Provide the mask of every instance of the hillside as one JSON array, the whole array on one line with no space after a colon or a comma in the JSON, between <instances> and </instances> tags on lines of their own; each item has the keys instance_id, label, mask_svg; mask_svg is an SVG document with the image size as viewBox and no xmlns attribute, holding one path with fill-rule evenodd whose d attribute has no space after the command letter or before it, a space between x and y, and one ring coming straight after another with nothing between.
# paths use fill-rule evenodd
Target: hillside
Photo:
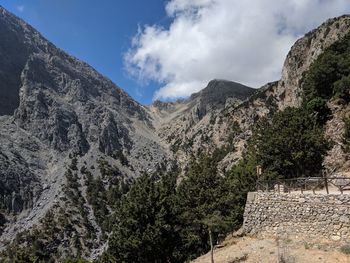
<instances>
[{"instance_id":1,"label":"hillside","mask_svg":"<svg viewBox=\"0 0 350 263\"><path fill-rule=\"evenodd\" d=\"M293 239L286 237L279 239L267 238L242 237L238 238L228 237L221 245L221 247L216 249L214 253L215 262L220 263L245 262L247 263L264 262L278 262L283 260L286 262L306 262L315 263L319 262L326 263L331 263L335 262L344 263L348 262L348 256L340 251L339 247L328 243L327 240L317 240L317 242L310 242L310 240L297 239ZM210 262L210 255L206 254L193 261L193 263L205 263Z\"/></svg>"},{"instance_id":2,"label":"hillside","mask_svg":"<svg viewBox=\"0 0 350 263\"><path fill-rule=\"evenodd\" d=\"M220 165L223 170L229 168L241 158L246 149L246 141L250 136L255 123L265 117L270 118L277 112L289 107L300 107L303 97L303 90L300 84L305 73L309 70L310 66L326 49L349 33L350 16L342 16L328 21L298 40L289 51L282 70L282 78L278 81L269 83L260 88L248 99L241 103L228 104L219 110L210 112L193 122L189 121L186 127L179 130L179 125L174 121L163 124L163 128L159 129L160 138L166 138L179 161L185 164L189 155L201 149L206 149L211 152L218 148L229 145L232 150L228 150L226 156ZM325 161L325 165L328 170L342 172L347 171L348 166L344 166L346 157L342 151L339 136L344 133L341 117L347 112L347 107L336 105L330 102L334 118L327 123L327 133L332 139L337 132L336 142ZM340 160L337 164L334 160Z\"/></svg>"},{"instance_id":3,"label":"hillside","mask_svg":"<svg viewBox=\"0 0 350 263\"><path fill-rule=\"evenodd\" d=\"M256 90L235 82L220 80L213 80L204 89L197 93L193 94L187 99L169 103L164 103L157 101L148 108L153 118L153 122L161 141L170 146L170 150L174 153L181 149L185 151L194 152L200 148L204 148L207 137L205 132L213 118L225 108L234 107L240 104L254 94ZM177 159L184 166L188 160L188 157L182 157L178 154Z\"/></svg>"},{"instance_id":4,"label":"hillside","mask_svg":"<svg viewBox=\"0 0 350 263\"><path fill-rule=\"evenodd\" d=\"M160 168L169 156L168 150L160 144L152 126L151 119L145 108L110 81L85 63L65 53L49 42L30 26L4 9L0 7L0 26L2 39L6 39L0 43L0 53L2 58L0 65L0 180L1 204L7 223L0 239L0 247L14 239L16 233L31 228L42 220L48 211L54 209L55 213L62 208L74 210L66 216L69 220L85 220L85 227L79 229L74 223L73 232L81 234L90 231L100 233L101 231L94 215L96 209L91 206L91 200L87 201L87 190L82 186L86 183L81 174L76 175L79 185L76 193L83 197L81 206L87 209L80 216L89 218L79 218L80 212L75 211L76 201L66 200L67 174L68 167L74 160L79 171L82 167L95 178L105 177L102 163L113 171L112 178L104 178L104 187L108 188L117 181L128 182L146 171L153 172ZM92 230L86 230L87 225L92 226Z\"/></svg>"}]
</instances>

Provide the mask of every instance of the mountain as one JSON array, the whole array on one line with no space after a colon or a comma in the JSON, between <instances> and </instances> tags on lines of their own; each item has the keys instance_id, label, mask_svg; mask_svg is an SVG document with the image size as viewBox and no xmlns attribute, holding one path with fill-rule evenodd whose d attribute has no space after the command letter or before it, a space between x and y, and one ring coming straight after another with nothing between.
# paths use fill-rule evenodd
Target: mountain
<instances>
[{"instance_id":1,"label":"mountain","mask_svg":"<svg viewBox=\"0 0 350 263\"><path fill-rule=\"evenodd\" d=\"M241 159L246 150L247 142L257 121L263 118L269 119L276 113L288 107L300 107L302 102L303 92L300 82L314 61L328 48L350 32L350 16L344 16L329 20L297 41L290 51L284 64L281 80L269 83L256 90L238 83L225 80L213 80L202 90L186 99L166 103L158 101L149 106L140 105L121 89L87 64L69 55L55 46L22 20L0 7L0 208L0 250L10 253L33 243L46 260L59 260L68 256L95 259L107 248L113 224L118 219L113 217L119 201L127 192L133 180L143 174L158 175L165 171L173 171L178 165L184 177L190 160L202 152L213 153L217 148L221 150L220 172L224 172ZM335 142L324 162L328 170L347 171L347 154L343 149L342 137L346 129L342 117L349 111L346 106L329 100L332 117L326 124L326 135L333 138Z\"/></svg>"},{"instance_id":2,"label":"mountain","mask_svg":"<svg viewBox=\"0 0 350 263\"><path fill-rule=\"evenodd\" d=\"M180 164L185 165L189 159L188 155L183 155L181 149L186 152L191 153L195 152L204 146L203 142L207 139L207 135L206 131L211 124L213 117L226 108L237 106L254 94L256 90L235 82L224 80L211 80L204 89L197 93L193 94L187 99L169 103L165 103L157 101L148 108L150 113L153 118L153 124L157 131L162 142L169 145L172 152L177 154L176 158Z\"/></svg>"},{"instance_id":3,"label":"mountain","mask_svg":"<svg viewBox=\"0 0 350 263\"><path fill-rule=\"evenodd\" d=\"M277 112L289 107L300 107L302 102L303 90L300 84L303 77L313 63L325 50L348 34L350 30L350 17L346 15L334 19L330 19L298 40L289 51L282 70L282 78L278 81L268 83L256 91L252 96L240 103L227 104L223 107L205 114L193 114L186 117L178 117L179 121L173 120L162 124L158 130L160 138L169 143L177 159L185 165L190 155L202 149L212 152L218 148L223 148L229 146L221 163L222 170L226 170L239 160L246 150L246 142L250 137L255 123L262 118L271 118ZM344 124L341 117L346 113L330 102L330 106L333 110L339 112L327 123L326 134L332 138L337 134L334 146L326 158L325 165L328 170L343 172L348 170L346 162L347 158L345 153L341 150L342 146L341 138L344 133Z\"/></svg>"},{"instance_id":4,"label":"mountain","mask_svg":"<svg viewBox=\"0 0 350 263\"><path fill-rule=\"evenodd\" d=\"M185 101L166 105L170 108L165 111L156 103L150 107L144 107L136 102L122 90L87 64L67 54L53 45L32 27L1 7L0 12L0 34L2 40L0 44L0 142L0 185L1 201L0 248L2 249L12 242L18 233L32 229L41 230L53 227L45 224L49 215L56 215L58 221L56 230L59 235L52 242L60 243L49 252L53 255L73 255L78 253L72 243L73 237L77 236L82 245L81 253L84 257L92 258L103 251L106 241L104 222L95 199L102 198L104 213L110 211L111 205L106 197L118 188L126 185L143 173L151 174L157 171L171 168L175 159L169 148L169 143L159 138L157 130L171 118L172 108L178 107L186 111L186 115L195 122L215 110L220 110L228 103L238 103L250 96L255 90L234 82L215 80L209 83L208 87ZM92 187L101 184L102 197ZM45 235L42 240L51 238ZM172 113L180 117L179 112ZM67 221L65 225L61 225L62 221Z\"/></svg>"},{"instance_id":5,"label":"mountain","mask_svg":"<svg viewBox=\"0 0 350 263\"><path fill-rule=\"evenodd\" d=\"M102 176L98 168L102 161L114 167L115 176L124 181L128 181L144 172L155 172L168 159L169 153L156 136L147 110L109 80L85 63L67 54L49 42L30 26L4 9L0 7L0 35L2 40L0 44L0 183L1 204L7 223L0 239L1 246L14 238L17 232L28 229L39 222L54 205L61 207L68 206L64 200L64 191L67 184L66 171L73 159L77 159L78 168L85 166L94 177ZM86 201L90 224L95 225L94 213ZM86 199L86 189L80 186L79 190Z\"/></svg>"}]
</instances>

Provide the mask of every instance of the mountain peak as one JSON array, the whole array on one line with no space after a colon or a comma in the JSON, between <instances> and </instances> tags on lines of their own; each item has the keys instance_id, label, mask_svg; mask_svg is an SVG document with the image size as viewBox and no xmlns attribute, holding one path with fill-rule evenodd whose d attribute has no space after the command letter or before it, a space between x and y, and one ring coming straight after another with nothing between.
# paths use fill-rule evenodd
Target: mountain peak
<instances>
[{"instance_id":1,"label":"mountain peak","mask_svg":"<svg viewBox=\"0 0 350 263\"><path fill-rule=\"evenodd\" d=\"M218 79L213 79L215 80L211 80L205 88L197 93L191 94L190 100L200 100L202 105L207 108L210 107L219 108L223 108L228 98L239 100L244 100L250 97L255 91L255 89L249 87L239 83L231 81Z\"/></svg>"}]
</instances>

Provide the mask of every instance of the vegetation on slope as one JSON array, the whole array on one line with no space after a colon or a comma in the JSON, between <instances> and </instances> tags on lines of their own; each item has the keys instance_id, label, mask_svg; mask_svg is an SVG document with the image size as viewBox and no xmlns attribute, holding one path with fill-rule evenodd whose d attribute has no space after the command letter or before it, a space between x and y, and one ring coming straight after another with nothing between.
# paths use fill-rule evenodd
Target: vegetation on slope
<instances>
[{"instance_id":1,"label":"vegetation on slope","mask_svg":"<svg viewBox=\"0 0 350 263\"><path fill-rule=\"evenodd\" d=\"M109 249L100 260L104 262L182 262L196 257L209 249L209 228L213 231L215 240L219 239L222 235L240 226L247 191L251 190L254 183L254 169L248 169L239 164L224 177L218 175L217 170L218 160L213 156L201 155L197 160L193 159L187 173L188 176L181 181L178 186L176 185L177 173L163 174L161 178L145 176L139 178L131 188L128 194L122 199L121 206L116 215L116 223L113 228L113 234L109 242Z\"/></svg>"},{"instance_id":2,"label":"vegetation on slope","mask_svg":"<svg viewBox=\"0 0 350 263\"><path fill-rule=\"evenodd\" d=\"M303 107L315 111L318 118L323 123L328 119L330 112L327 106L327 101L333 98L341 99L345 103L350 102L350 93L349 95L350 87L350 33L343 39L333 44L314 62L306 73L302 80L301 86L302 86L304 93L304 102Z\"/></svg>"},{"instance_id":3,"label":"vegetation on slope","mask_svg":"<svg viewBox=\"0 0 350 263\"><path fill-rule=\"evenodd\" d=\"M86 257L94 249L99 245L98 236L98 231L92 224L89 218L88 205L91 205L96 220L102 231L102 239L107 238L106 232L110 233L111 216L109 216L110 208L116 206L123 193L128 191L128 188L122 179L119 172L107 163L102 161L100 163L101 174L103 178L108 178L108 186L104 185L100 177L94 179L89 171L84 165L79 172L77 167L78 161L74 156L65 174L66 180L66 186L64 189L64 194L61 198L61 203L56 203L54 207L47 213L38 226L34 226L32 230L23 232L18 234L14 242L4 251L0 255L0 262L24 262L28 263L33 262L55 262L69 256L62 262L78 262L76 263L88 262L80 258ZM82 180L85 184L86 188L86 198L83 189L84 186L80 183Z\"/></svg>"},{"instance_id":4,"label":"vegetation on slope","mask_svg":"<svg viewBox=\"0 0 350 263\"><path fill-rule=\"evenodd\" d=\"M77 259L67 259L63 262L80 262L81 247L92 249L89 242L95 233L90 224L86 212L86 201L92 208L98 224L102 229L105 239L109 238L108 249L100 258L99 262L184 262L194 258L208 251L210 247L209 241L211 232L215 243L225 234L240 227L246 198L246 193L254 189L256 177L256 165L262 165L265 178L308 176L318 175L322 169L323 158L331 143L324 138L324 126L331 113L326 103L332 99L337 99L342 103L349 103L350 73L350 35L327 49L312 65L301 82L304 92L304 100L301 108L289 108L277 113L269 120L261 120L254 129L245 157L223 176L218 173L217 167L229 147L218 150L209 155L203 153L193 157L184 177L179 180L177 172L142 176L133 183L130 190L118 170L101 159L99 167L102 177L94 177L84 166L80 172L83 177L84 186L80 182L76 159L73 159L67 175L66 203L70 204L68 211L63 211L58 219L48 215L43 222L44 228L40 231L35 230L18 237L16 242L3 253L9 262L49 262L55 259L53 255L58 255L57 246L66 237L75 236L74 250L70 256ZM344 119L346 131L344 135L344 147L349 147L350 135L350 119ZM80 216L78 224L91 232L85 232L86 237L76 230L78 222L73 222L73 213ZM86 198L81 192L85 185L86 189Z\"/></svg>"},{"instance_id":5,"label":"vegetation on slope","mask_svg":"<svg viewBox=\"0 0 350 263\"><path fill-rule=\"evenodd\" d=\"M257 163L263 167L265 177L274 177L293 178L303 176L310 176L317 175L321 172L323 159L325 154L329 148L329 143L324 137L324 130L313 113L303 108L288 108L283 111L275 114L271 122L264 120L260 122L254 133L250 144L252 148L251 151L255 156Z\"/></svg>"}]
</instances>

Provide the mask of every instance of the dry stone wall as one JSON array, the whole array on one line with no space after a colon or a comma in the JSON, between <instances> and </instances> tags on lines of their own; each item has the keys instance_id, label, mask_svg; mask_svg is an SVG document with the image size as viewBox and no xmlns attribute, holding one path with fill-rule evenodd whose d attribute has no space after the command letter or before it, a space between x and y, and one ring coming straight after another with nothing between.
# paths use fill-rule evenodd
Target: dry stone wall
<instances>
[{"instance_id":1,"label":"dry stone wall","mask_svg":"<svg viewBox=\"0 0 350 263\"><path fill-rule=\"evenodd\" d=\"M283 194L263 192L250 192L248 196L244 214L244 221L243 228L246 234L259 235L279 236L287 234L297 236L304 236L312 238L327 238L336 241L349 239L350 235L350 195L344 194L301 194L293 193Z\"/></svg>"}]
</instances>

